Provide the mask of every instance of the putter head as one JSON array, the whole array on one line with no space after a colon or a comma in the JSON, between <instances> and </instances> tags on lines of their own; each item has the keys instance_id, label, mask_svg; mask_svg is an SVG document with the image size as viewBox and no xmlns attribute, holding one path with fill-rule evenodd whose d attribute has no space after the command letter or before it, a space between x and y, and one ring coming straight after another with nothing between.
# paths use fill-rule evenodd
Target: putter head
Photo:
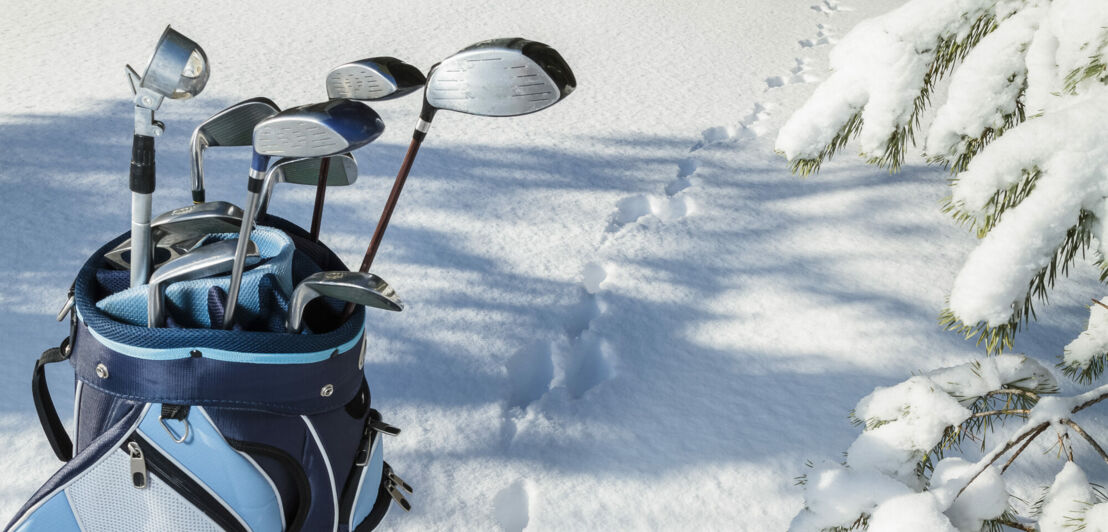
<instances>
[{"instance_id":1,"label":"putter head","mask_svg":"<svg viewBox=\"0 0 1108 532\"><path fill-rule=\"evenodd\" d=\"M172 282L198 279L231 272L237 244L237 238L204 245L166 263L154 271L148 283L148 327L160 327L164 325L164 287ZM257 256L258 252L255 244L250 241L247 252L248 256Z\"/></svg>"},{"instance_id":2,"label":"putter head","mask_svg":"<svg viewBox=\"0 0 1108 532\"><path fill-rule=\"evenodd\" d=\"M276 114L280 111L277 105L266 97L256 97L236 103L218 112L201 123L194 131L191 138L192 187L194 199L198 203L204 201L203 166L203 150L210 147L223 146L251 146L253 129L259 122Z\"/></svg>"},{"instance_id":3,"label":"putter head","mask_svg":"<svg viewBox=\"0 0 1108 532\"><path fill-rule=\"evenodd\" d=\"M195 42L167 26L156 46L155 51L139 83L139 88L150 90L159 95L173 99L184 99L194 96L202 91L210 75L210 64L202 48Z\"/></svg>"},{"instance_id":4,"label":"putter head","mask_svg":"<svg viewBox=\"0 0 1108 532\"><path fill-rule=\"evenodd\" d=\"M262 196L259 206L258 215L265 213L276 182L315 186L318 182L322 163L325 159L329 161L326 179L326 186L347 186L356 182L358 175L358 168L354 157L348 153L325 157L283 158L274 163L267 172L263 185Z\"/></svg>"},{"instance_id":5,"label":"putter head","mask_svg":"<svg viewBox=\"0 0 1108 532\"><path fill-rule=\"evenodd\" d=\"M256 154L263 156L302 157L322 157L348 152L361 147L375 140L384 130L384 123L378 114L366 104L348 99L337 99L324 102L289 108L259 123L253 130L253 144Z\"/></svg>"},{"instance_id":6,"label":"putter head","mask_svg":"<svg viewBox=\"0 0 1108 532\"><path fill-rule=\"evenodd\" d=\"M389 284L376 275L369 273L342 271L324 271L309 276L299 283L293 293L289 303L290 310L287 325L288 332L299 333L303 326L304 310L309 302L318 297L325 296L354 304L394 311L401 311L405 307Z\"/></svg>"},{"instance_id":7,"label":"putter head","mask_svg":"<svg viewBox=\"0 0 1108 532\"><path fill-rule=\"evenodd\" d=\"M356 100L382 100L398 98L413 92L425 85L426 79L418 68L392 57L375 57L348 63L332 69L327 75L326 86L329 99L344 98Z\"/></svg>"},{"instance_id":8,"label":"putter head","mask_svg":"<svg viewBox=\"0 0 1108 532\"><path fill-rule=\"evenodd\" d=\"M237 232L241 226L243 211L238 207L228 202L218 201L191 205L163 213L151 221L151 228L159 228L167 234L166 238L170 238L174 235L184 238L220 233L230 233Z\"/></svg>"},{"instance_id":9,"label":"putter head","mask_svg":"<svg viewBox=\"0 0 1108 532\"><path fill-rule=\"evenodd\" d=\"M476 43L458 52L434 66L428 76L425 93L425 114L439 108L479 116L514 116L532 113L553 105L570 94L575 89L576 81L572 71L557 51L545 44L520 38L502 38Z\"/></svg>"}]
</instances>

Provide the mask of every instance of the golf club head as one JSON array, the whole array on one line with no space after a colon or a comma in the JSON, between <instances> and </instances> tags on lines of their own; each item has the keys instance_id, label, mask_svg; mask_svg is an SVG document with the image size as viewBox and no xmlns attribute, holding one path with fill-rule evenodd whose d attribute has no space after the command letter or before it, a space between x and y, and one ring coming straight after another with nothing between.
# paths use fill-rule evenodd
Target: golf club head
<instances>
[{"instance_id":1,"label":"golf club head","mask_svg":"<svg viewBox=\"0 0 1108 532\"><path fill-rule=\"evenodd\" d=\"M514 116L532 113L553 105L567 96L575 89L576 81L572 71L557 51L545 44L521 38L501 38L473 44L432 67L427 79L423 120L428 121L436 108L483 116Z\"/></svg>"},{"instance_id":2,"label":"golf club head","mask_svg":"<svg viewBox=\"0 0 1108 532\"><path fill-rule=\"evenodd\" d=\"M324 102L289 108L259 123L253 130L253 146L257 155L288 157L323 157L352 151L374 141L384 130L384 123L378 114L366 104L348 99L337 99Z\"/></svg>"},{"instance_id":3,"label":"golf club head","mask_svg":"<svg viewBox=\"0 0 1108 532\"><path fill-rule=\"evenodd\" d=\"M193 132L190 143L191 151L193 201L198 203L204 201L203 151L209 147L234 146L249 146L252 142L253 129L259 122L276 114L280 111L277 105L266 97L256 97L236 103L218 112L201 123Z\"/></svg>"},{"instance_id":4,"label":"golf club head","mask_svg":"<svg viewBox=\"0 0 1108 532\"><path fill-rule=\"evenodd\" d=\"M288 332L299 333L303 326L304 310L309 302L318 297L324 296L359 305L393 311L401 311L405 307L389 284L376 275L369 273L342 271L325 271L316 273L306 278L297 285L290 300L287 327Z\"/></svg>"},{"instance_id":5,"label":"golf club head","mask_svg":"<svg viewBox=\"0 0 1108 532\"><path fill-rule=\"evenodd\" d=\"M195 42L167 26L156 46L155 51L142 76L138 87L150 90L162 96L174 99L184 99L197 95L203 90L210 75L210 64L202 48Z\"/></svg>"},{"instance_id":6,"label":"golf club head","mask_svg":"<svg viewBox=\"0 0 1108 532\"><path fill-rule=\"evenodd\" d=\"M164 287L173 282L197 279L231 272L238 239L230 239L201 246L164 264L153 272L148 284L148 327L161 327L165 324L164 307ZM247 251L247 256L257 256L258 252L255 244L250 241Z\"/></svg>"},{"instance_id":7,"label":"golf club head","mask_svg":"<svg viewBox=\"0 0 1108 532\"><path fill-rule=\"evenodd\" d=\"M267 172L267 177L263 184L262 197L258 211L259 216L265 213L276 183L289 183L314 186L318 184L320 170L323 160L329 160L326 178L326 186L346 186L355 183L359 174L357 164L352 154L347 153L320 158L283 158L274 163Z\"/></svg>"},{"instance_id":8,"label":"golf club head","mask_svg":"<svg viewBox=\"0 0 1108 532\"><path fill-rule=\"evenodd\" d=\"M152 234L152 239L154 243L154 260L152 268L156 268L165 263L189 252L203 237L201 236L185 239L175 235L171 235L159 229L153 229ZM104 258L112 269L126 270L130 269L131 240L127 239L105 254Z\"/></svg>"},{"instance_id":9,"label":"golf club head","mask_svg":"<svg viewBox=\"0 0 1108 532\"><path fill-rule=\"evenodd\" d=\"M240 208L230 203L222 201L195 204L169 211L158 216L151 221L151 228L159 228L167 234L166 238L170 238L174 235L184 238L212 234L237 232L241 225L243 212Z\"/></svg>"},{"instance_id":10,"label":"golf club head","mask_svg":"<svg viewBox=\"0 0 1108 532\"><path fill-rule=\"evenodd\" d=\"M348 63L332 69L327 75L326 86L329 99L344 98L356 100L384 100L398 98L416 91L425 84L426 78L417 68L393 57L375 57Z\"/></svg>"}]
</instances>

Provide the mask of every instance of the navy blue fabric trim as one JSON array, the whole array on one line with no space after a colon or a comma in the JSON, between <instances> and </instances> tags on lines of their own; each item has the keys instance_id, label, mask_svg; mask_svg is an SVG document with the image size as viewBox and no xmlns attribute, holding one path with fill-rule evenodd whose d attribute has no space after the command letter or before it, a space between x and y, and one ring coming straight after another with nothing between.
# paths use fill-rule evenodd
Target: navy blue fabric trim
<instances>
[{"instance_id":1,"label":"navy blue fabric trim","mask_svg":"<svg viewBox=\"0 0 1108 532\"><path fill-rule=\"evenodd\" d=\"M24 514L40 501L84 471L93 463L103 457L106 452L114 452L119 442L138 422L144 405L132 404L130 409L111 429L97 437L93 442L55 473L25 504L5 527L4 530L8 530L21 519Z\"/></svg>"},{"instance_id":2,"label":"navy blue fabric trim","mask_svg":"<svg viewBox=\"0 0 1108 532\"><path fill-rule=\"evenodd\" d=\"M143 402L215 406L301 415L316 414L340 408L358 394L363 376L357 369L360 341L354 348L319 362L304 364L256 364L215 360L203 356L165 360L144 360L118 353L97 342L84 324L79 324L70 361L78 378L85 385L118 398ZM107 370L108 378L100 378L95 370L102 363ZM320 393L326 384L332 386L332 393L325 397Z\"/></svg>"},{"instance_id":3,"label":"navy blue fabric trim","mask_svg":"<svg viewBox=\"0 0 1108 532\"><path fill-rule=\"evenodd\" d=\"M200 349L208 348L249 353L294 353L323 351L357 339L365 319L365 309L359 306L350 319L328 332L296 335L267 332L209 329L152 329L126 324L114 320L96 307L95 302L105 295L97 279L97 271L105 266L102 255L130 236L127 232L106 244L92 255L79 272L75 281L75 296L76 308L85 324L107 339L131 346L155 349L191 347ZM292 235L299 250L308 255L323 270L344 270L348 269L330 250L317 243L308 248L304 230L278 217L266 217L267 223Z\"/></svg>"}]
</instances>

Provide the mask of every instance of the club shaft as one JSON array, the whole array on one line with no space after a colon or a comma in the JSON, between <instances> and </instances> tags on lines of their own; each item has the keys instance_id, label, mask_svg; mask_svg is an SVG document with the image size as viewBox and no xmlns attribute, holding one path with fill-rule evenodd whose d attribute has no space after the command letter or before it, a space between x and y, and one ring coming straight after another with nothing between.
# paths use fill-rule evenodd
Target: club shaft
<instances>
[{"instance_id":1,"label":"club shaft","mask_svg":"<svg viewBox=\"0 0 1108 532\"><path fill-rule=\"evenodd\" d=\"M365 255L359 271L363 273L368 273L383 238L384 233L390 220L407 177L426 133L429 123L422 120L413 135L413 139L403 161L374 233L373 237ZM344 309L342 320L346 320L353 314L355 307L354 303L347 303Z\"/></svg>"},{"instance_id":2,"label":"club shaft","mask_svg":"<svg viewBox=\"0 0 1108 532\"><path fill-rule=\"evenodd\" d=\"M132 192L132 197L130 271L130 286L138 286L146 283L151 273L153 258L152 239L150 222L151 218L151 194Z\"/></svg>"},{"instance_id":3,"label":"club shaft","mask_svg":"<svg viewBox=\"0 0 1108 532\"><path fill-rule=\"evenodd\" d=\"M243 218L233 263L222 329L232 329L236 308L247 256L247 250L250 240L250 235L252 230L263 177L262 172L251 169L251 189L243 213Z\"/></svg>"},{"instance_id":4,"label":"club shaft","mask_svg":"<svg viewBox=\"0 0 1108 532\"><path fill-rule=\"evenodd\" d=\"M382 240L386 229L395 208L424 136L423 134L416 134L413 138L399 171L376 228L370 244L367 249L359 271L368 273Z\"/></svg>"},{"instance_id":5,"label":"club shaft","mask_svg":"<svg viewBox=\"0 0 1108 532\"><path fill-rule=\"evenodd\" d=\"M324 157L321 162L313 212L310 230L310 237L312 241L318 242L321 229L321 223L325 199L330 161L330 157Z\"/></svg>"}]
</instances>

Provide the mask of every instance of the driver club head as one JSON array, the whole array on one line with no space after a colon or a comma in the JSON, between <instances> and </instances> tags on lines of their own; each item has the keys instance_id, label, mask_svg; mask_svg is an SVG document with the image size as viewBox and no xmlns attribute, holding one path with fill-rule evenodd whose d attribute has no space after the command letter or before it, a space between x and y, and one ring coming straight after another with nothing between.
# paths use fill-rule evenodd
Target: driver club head
<instances>
[{"instance_id":1,"label":"driver club head","mask_svg":"<svg viewBox=\"0 0 1108 532\"><path fill-rule=\"evenodd\" d=\"M276 104L268 98L256 97L236 103L216 113L197 126L192 135L190 142L191 151L192 189L194 202L204 202L204 190L203 151L211 147L234 146L250 146L254 127L263 120L277 114L280 110Z\"/></svg>"},{"instance_id":2,"label":"driver club head","mask_svg":"<svg viewBox=\"0 0 1108 532\"><path fill-rule=\"evenodd\" d=\"M253 144L256 154L264 156L297 157L323 157L352 151L374 141L384 130L384 122L374 110L364 103L348 99L337 99L329 101L289 108L259 123L253 130Z\"/></svg>"},{"instance_id":3,"label":"driver club head","mask_svg":"<svg viewBox=\"0 0 1108 532\"><path fill-rule=\"evenodd\" d=\"M324 160L329 160L326 177L326 186L346 186L355 183L358 177L358 166L353 156L348 153L319 158L315 157L303 158L283 158L271 165L262 189L262 197L258 211L258 216L265 214L276 183L289 183L314 186L318 185L319 175Z\"/></svg>"},{"instance_id":4,"label":"driver club head","mask_svg":"<svg viewBox=\"0 0 1108 532\"><path fill-rule=\"evenodd\" d=\"M356 100L383 100L399 98L415 91L425 85L426 79L420 70L413 66L393 57L376 57L360 60L341 65L331 70L326 77L326 86L329 99L345 98Z\"/></svg>"},{"instance_id":5,"label":"driver club head","mask_svg":"<svg viewBox=\"0 0 1108 532\"><path fill-rule=\"evenodd\" d=\"M165 322L165 311L164 306L165 286L173 282L205 278L230 272L234 261L237 244L237 239L229 239L201 246L164 264L153 272L148 284L148 327L162 327ZM255 244L250 241L247 251L247 256L257 256L258 252Z\"/></svg>"},{"instance_id":6,"label":"driver club head","mask_svg":"<svg viewBox=\"0 0 1108 532\"><path fill-rule=\"evenodd\" d=\"M359 305L393 311L402 311L404 306L391 286L384 280L372 273L341 271L323 271L309 276L297 285L290 299L287 331L291 333L299 333L303 326L304 312L308 303L316 298L324 296Z\"/></svg>"},{"instance_id":7,"label":"driver club head","mask_svg":"<svg viewBox=\"0 0 1108 532\"><path fill-rule=\"evenodd\" d=\"M545 44L521 38L500 38L476 43L458 52L432 67L427 79L425 94L425 108L442 109L483 116L514 116L532 113L553 105L568 96L576 88L576 80L568 65L556 50Z\"/></svg>"}]
</instances>

